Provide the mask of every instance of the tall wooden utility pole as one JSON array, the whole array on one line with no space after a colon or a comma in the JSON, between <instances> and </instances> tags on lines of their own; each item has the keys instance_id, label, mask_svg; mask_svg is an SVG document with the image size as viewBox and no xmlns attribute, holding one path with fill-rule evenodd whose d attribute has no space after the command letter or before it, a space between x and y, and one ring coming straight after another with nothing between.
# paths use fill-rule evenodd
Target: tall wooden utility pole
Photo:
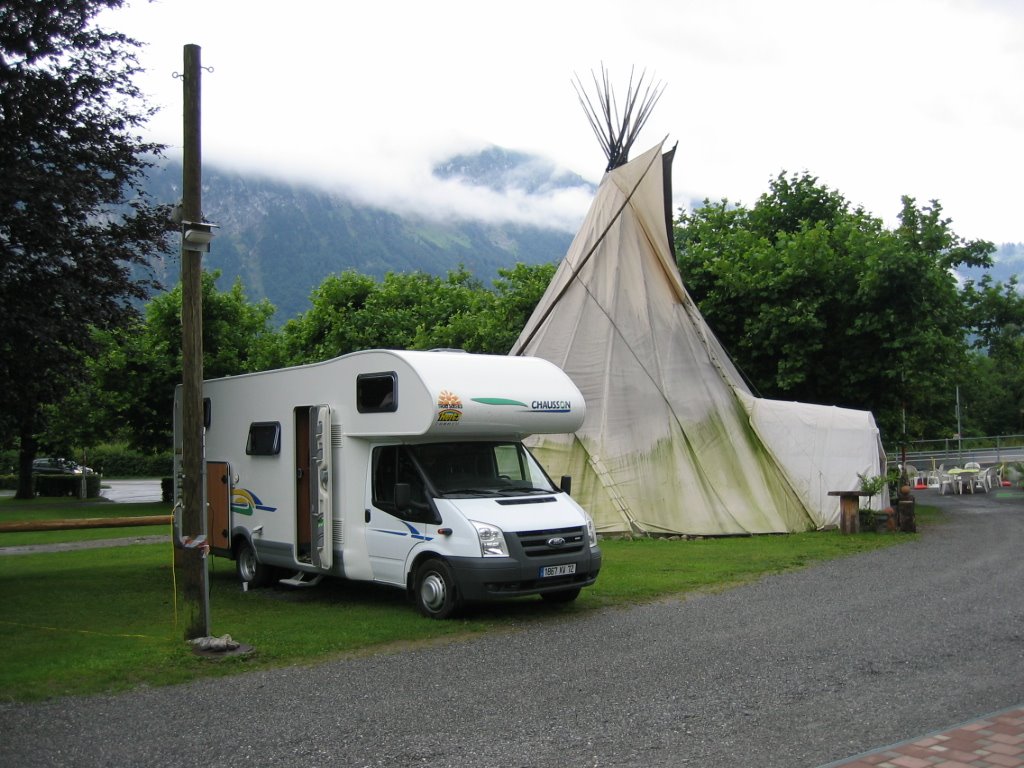
<instances>
[{"instance_id":1,"label":"tall wooden utility pole","mask_svg":"<svg viewBox=\"0 0 1024 768\"><path fill-rule=\"evenodd\" d=\"M186 616L185 640L209 636L209 604L205 539L205 475L202 390L203 370L201 271L202 250L190 247L186 233L189 224L203 222L201 192L201 48L190 43L184 47L183 105L183 192L182 207L183 231L181 257L182 306L182 344L183 378L181 409L182 413L181 500L181 529L183 541L191 543L181 550L178 561L181 565L183 594Z\"/></svg>"}]
</instances>

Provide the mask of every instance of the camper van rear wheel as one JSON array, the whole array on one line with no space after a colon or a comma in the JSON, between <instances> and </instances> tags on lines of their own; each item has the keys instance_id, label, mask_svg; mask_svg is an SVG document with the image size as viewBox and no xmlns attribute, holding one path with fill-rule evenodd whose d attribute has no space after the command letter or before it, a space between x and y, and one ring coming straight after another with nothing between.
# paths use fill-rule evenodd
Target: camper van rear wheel
<instances>
[{"instance_id":1,"label":"camper van rear wheel","mask_svg":"<svg viewBox=\"0 0 1024 768\"><path fill-rule=\"evenodd\" d=\"M272 568L260 562L251 544L247 541L243 541L237 546L236 557L236 568L239 580L242 584L249 584L255 587L265 587L272 583L273 579Z\"/></svg>"},{"instance_id":2,"label":"camper van rear wheel","mask_svg":"<svg viewBox=\"0 0 1024 768\"><path fill-rule=\"evenodd\" d=\"M417 606L421 613L429 618L442 619L448 618L456 613L460 605L460 601L451 568L446 562L438 559L429 559L420 565L416 572L414 587L414 594Z\"/></svg>"}]
</instances>

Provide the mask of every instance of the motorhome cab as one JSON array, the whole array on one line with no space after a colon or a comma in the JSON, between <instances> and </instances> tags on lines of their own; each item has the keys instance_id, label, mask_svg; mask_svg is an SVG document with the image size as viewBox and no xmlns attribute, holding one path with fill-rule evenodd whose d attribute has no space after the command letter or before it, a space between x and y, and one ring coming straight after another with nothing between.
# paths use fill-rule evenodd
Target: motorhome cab
<instances>
[{"instance_id":1,"label":"motorhome cab","mask_svg":"<svg viewBox=\"0 0 1024 768\"><path fill-rule=\"evenodd\" d=\"M207 539L214 554L235 559L241 582L261 587L277 578L294 585L314 583L325 575L390 584L407 591L425 616L448 618L466 601L536 594L553 601L568 602L596 580L602 560L591 518L563 488L556 487L520 441L529 434L574 432L583 423L584 401L578 389L558 367L540 358L476 355L454 351L373 351L355 353L321 363L206 381L203 386L205 431ZM175 472L181 471L181 387L175 397Z\"/></svg>"}]
</instances>

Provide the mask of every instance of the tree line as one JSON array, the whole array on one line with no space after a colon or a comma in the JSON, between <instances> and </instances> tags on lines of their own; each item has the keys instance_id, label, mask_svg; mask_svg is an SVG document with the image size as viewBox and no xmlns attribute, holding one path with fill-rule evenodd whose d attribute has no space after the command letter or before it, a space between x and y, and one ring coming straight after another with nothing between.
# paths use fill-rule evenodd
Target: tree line
<instances>
[{"instance_id":1,"label":"tree line","mask_svg":"<svg viewBox=\"0 0 1024 768\"><path fill-rule=\"evenodd\" d=\"M1024 431L1024 300L1015 282L960 281L956 267L990 265L992 244L959 239L937 201L921 206L905 197L898 225L891 229L809 175L778 175L752 207L709 201L693 212L679 211L674 228L679 266L685 285L752 388L762 396L871 410L888 446L915 439L951 436L957 427L956 400L959 386L965 435L1003 434ZM388 274L381 280L353 271L330 275L311 293L309 310L277 327L268 301L250 302L240 281L224 292L216 289L217 273L203 273L204 375L209 378L314 362L366 348L456 348L478 353L507 354L550 281L556 266L516 264L487 286L461 267L441 277L420 272ZM94 352L87 357L86 374L68 396L46 410L46 443L83 445L120 439L144 451L166 450L169 444L173 389L181 379L181 287L150 299L141 317L115 330L92 328Z\"/></svg>"},{"instance_id":2,"label":"tree line","mask_svg":"<svg viewBox=\"0 0 1024 768\"><path fill-rule=\"evenodd\" d=\"M19 448L20 495L30 495L29 468L39 448L56 452L118 439L150 452L169 448L173 390L181 375L180 287L161 293L132 273L174 245L168 209L147 199L141 180L161 149L137 135L152 111L134 85L136 40L95 28L93 17L123 0L13 0L0 6L0 165L8 182L0 187L0 442L0 448ZM958 266L990 267L993 244L959 238L938 201L903 199L898 224L892 228L811 176L780 173L752 206L709 200L692 212L679 211L673 228L681 275L705 317L755 391L764 396L872 410L887 444L952 435L957 426L956 394L959 389L964 434L998 434L1024 431L1024 303L1015 281L959 281ZM220 292L211 273L203 276L205 374L206 378L310 362L369 347L448 348L503 354L511 347L553 274L554 265L517 265L506 270L488 287L461 267L442 277L417 272L390 274L380 280L354 272L330 275L311 293L309 310L277 327L271 304L249 301L240 282ZM140 311L135 299L152 296Z\"/></svg>"}]
</instances>

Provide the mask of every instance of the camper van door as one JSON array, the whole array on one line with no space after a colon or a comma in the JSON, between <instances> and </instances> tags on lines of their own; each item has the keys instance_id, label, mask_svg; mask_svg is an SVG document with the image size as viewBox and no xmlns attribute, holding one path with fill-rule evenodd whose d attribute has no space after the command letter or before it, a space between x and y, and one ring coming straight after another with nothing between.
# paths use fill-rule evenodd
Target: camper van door
<instances>
[{"instance_id":1,"label":"camper van door","mask_svg":"<svg viewBox=\"0 0 1024 768\"><path fill-rule=\"evenodd\" d=\"M432 511L427 500L425 485L406 448L400 445L375 446L372 452L371 499L367 500L366 544L374 580L391 584L405 585L405 564L414 547L433 538L436 525L431 522ZM409 485L409 506L401 510L396 502L396 485L400 483Z\"/></svg>"}]
</instances>

